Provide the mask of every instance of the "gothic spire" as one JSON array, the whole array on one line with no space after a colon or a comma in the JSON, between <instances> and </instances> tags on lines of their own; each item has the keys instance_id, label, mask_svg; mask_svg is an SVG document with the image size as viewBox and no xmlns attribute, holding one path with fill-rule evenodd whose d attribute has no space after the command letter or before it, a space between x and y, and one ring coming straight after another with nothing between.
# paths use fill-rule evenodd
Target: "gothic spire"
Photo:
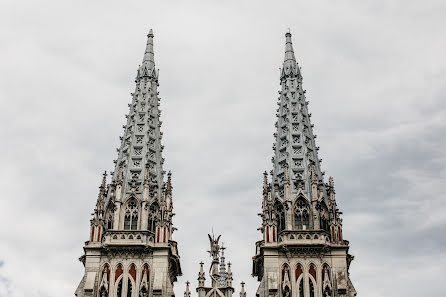
<instances>
[{"instance_id":1,"label":"gothic spire","mask_svg":"<svg viewBox=\"0 0 446 297\"><path fill-rule=\"evenodd\" d=\"M320 161L317 154L318 149L315 144L315 137L310 120L311 115L308 111L307 103L305 95L305 91L302 86L302 78L299 67L296 60L290 33L285 33L285 56L280 79L281 89L279 92L276 127L275 140L273 147L274 152L273 163L273 180L278 180L278 187L273 187L273 191L279 191L279 195L283 197L285 189L285 184L289 183L290 190L291 194L295 194L300 186L302 186L304 192L311 198L311 185L312 179L311 172L314 165L315 171L315 177L318 181L322 180L322 173L320 169ZM303 185L299 185L298 177L300 174ZM288 176L286 177L286 169L288 167Z\"/></svg>"},{"instance_id":2,"label":"gothic spire","mask_svg":"<svg viewBox=\"0 0 446 297\"><path fill-rule=\"evenodd\" d=\"M283 71L289 73L290 69L291 70L295 71L297 68L297 64L295 56L291 38L291 33L289 32L285 34L286 39L285 48L285 55L283 65Z\"/></svg>"},{"instance_id":3,"label":"gothic spire","mask_svg":"<svg viewBox=\"0 0 446 297\"><path fill-rule=\"evenodd\" d=\"M152 29L150 29L149 33L147 36L147 43L143 61L143 66L146 66L148 70L152 70L153 69L155 65L154 56L153 41L154 35Z\"/></svg>"},{"instance_id":4,"label":"gothic spire","mask_svg":"<svg viewBox=\"0 0 446 297\"><path fill-rule=\"evenodd\" d=\"M157 72L155 69L153 42L154 35L152 29L147 36L147 43L142 64L139 68L136 83L135 91L131 93L132 97L132 101L129 105L129 113L126 117L127 121L124 127L124 134L121 138L121 145L118 152L113 179L117 184L122 183L122 195L119 197L125 197L125 193L130 193L133 182L135 193L140 197L143 190L143 183L149 184L150 192L154 195L154 190L159 198L164 184L164 174L163 165L164 161L162 154L163 146L161 145L162 133L160 130L161 125L160 116L158 90L157 92L158 82Z\"/></svg>"}]
</instances>

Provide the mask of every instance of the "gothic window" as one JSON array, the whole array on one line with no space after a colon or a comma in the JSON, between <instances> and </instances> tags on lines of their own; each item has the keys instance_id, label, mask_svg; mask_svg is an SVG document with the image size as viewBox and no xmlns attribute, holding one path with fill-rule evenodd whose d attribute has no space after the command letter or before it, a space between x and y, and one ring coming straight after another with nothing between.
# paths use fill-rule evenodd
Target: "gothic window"
<instances>
[{"instance_id":1,"label":"gothic window","mask_svg":"<svg viewBox=\"0 0 446 297\"><path fill-rule=\"evenodd\" d=\"M133 162L133 166L136 167L140 167L141 163L141 159L134 159Z\"/></svg>"},{"instance_id":2,"label":"gothic window","mask_svg":"<svg viewBox=\"0 0 446 297\"><path fill-rule=\"evenodd\" d=\"M284 146L288 145L288 140L287 139L283 139L282 142L282 146Z\"/></svg>"},{"instance_id":3,"label":"gothic window","mask_svg":"<svg viewBox=\"0 0 446 297\"><path fill-rule=\"evenodd\" d=\"M113 214L111 210L112 209L108 209L106 216L106 225L108 230L114 229L113 228Z\"/></svg>"},{"instance_id":4,"label":"gothic window","mask_svg":"<svg viewBox=\"0 0 446 297\"><path fill-rule=\"evenodd\" d=\"M154 232L155 232L156 225L158 221L158 207L155 203L150 206L150 210L148 218L148 230Z\"/></svg>"},{"instance_id":5,"label":"gothic window","mask_svg":"<svg viewBox=\"0 0 446 297\"><path fill-rule=\"evenodd\" d=\"M139 114L139 121L142 122L144 121L145 115L146 114Z\"/></svg>"},{"instance_id":6,"label":"gothic window","mask_svg":"<svg viewBox=\"0 0 446 297\"><path fill-rule=\"evenodd\" d=\"M320 225L321 229L326 231L328 234L330 231L329 221L327 211L324 206L321 211L320 220Z\"/></svg>"},{"instance_id":7,"label":"gothic window","mask_svg":"<svg viewBox=\"0 0 446 297\"><path fill-rule=\"evenodd\" d=\"M290 284L291 286L290 279L290 274L288 265L284 265L283 269L282 270L282 296L285 297L291 297L291 289Z\"/></svg>"},{"instance_id":8,"label":"gothic window","mask_svg":"<svg viewBox=\"0 0 446 297\"><path fill-rule=\"evenodd\" d=\"M149 135L154 135L154 129L150 128L152 129L149 129L148 133L149 131Z\"/></svg>"},{"instance_id":9,"label":"gothic window","mask_svg":"<svg viewBox=\"0 0 446 297\"><path fill-rule=\"evenodd\" d=\"M143 136L137 136L136 139L136 144L142 144L143 142Z\"/></svg>"},{"instance_id":10,"label":"gothic window","mask_svg":"<svg viewBox=\"0 0 446 297\"><path fill-rule=\"evenodd\" d=\"M300 126L296 123L297 124L293 124L292 127L293 132L297 132L299 127Z\"/></svg>"},{"instance_id":11,"label":"gothic window","mask_svg":"<svg viewBox=\"0 0 446 297\"><path fill-rule=\"evenodd\" d=\"M298 120L298 115L296 114L295 116L294 114L292 118L294 122L297 122Z\"/></svg>"},{"instance_id":12,"label":"gothic window","mask_svg":"<svg viewBox=\"0 0 446 297\"><path fill-rule=\"evenodd\" d=\"M280 202L277 202L275 205L276 218L277 222L277 233L278 233L285 229L285 214L283 206Z\"/></svg>"},{"instance_id":13,"label":"gothic window","mask_svg":"<svg viewBox=\"0 0 446 297\"><path fill-rule=\"evenodd\" d=\"M138 125L137 128L138 133L139 132L143 132L144 128L144 125Z\"/></svg>"},{"instance_id":14,"label":"gothic window","mask_svg":"<svg viewBox=\"0 0 446 297\"><path fill-rule=\"evenodd\" d=\"M124 224L124 229L127 230L136 230L137 228L138 214L138 208L135 200L133 198L128 204L125 211Z\"/></svg>"},{"instance_id":15,"label":"gothic window","mask_svg":"<svg viewBox=\"0 0 446 297\"><path fill-rule=\"evenodd\" d=\"M299 230L304 230L309 228L309 213L310 215L309 207L308 203L303 199L305 198L300 197L297 201L295 205L295 217L294 215L295 221L295 228Z\"/></svg>"},{"instance_id":16,"label":"gothic window","mask_svg":"<svg viewBox=\"0 0 446 297\"><path fill-rule=\"evenodd\" d=\"M326 296L332 296L332 288L330 278L330 270L328 265L326 264L323 265L322 274L322 290L323 294L321 294L325 297Z\"/></svg>"}]
</instances>

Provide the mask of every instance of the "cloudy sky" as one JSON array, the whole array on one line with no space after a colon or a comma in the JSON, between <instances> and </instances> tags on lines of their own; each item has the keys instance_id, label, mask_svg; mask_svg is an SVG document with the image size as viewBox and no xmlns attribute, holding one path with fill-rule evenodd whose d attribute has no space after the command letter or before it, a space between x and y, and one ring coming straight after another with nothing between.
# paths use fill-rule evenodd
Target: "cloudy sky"
<instances>
[{"instance_id":1,"label":"cloudy sky","mask_svg":"<svg viewBox=\"0 0 446 297\"><path fill-rule=\"evenodd\" d=\"M446 171L445 147L446 143L446 2L441 0L347 1L128 1L101 1L13 0L0 3L0 135L3 144L0 149L0 297L50 297L73 296L84 270L78 258L88 237L90 215L94 207L102 172L111 170L134 86L134 75L142 58L148 30L154 28L156 65L160 70L160 88L166 167L173 171L176 235L180 250L183 272L175 288L177 296L182 296L185 280L191 280L195 287L200 260L209 261L207 235L213 227L227 245L227 257L233 264L235 283L246 281L249 296L253 296L258 284L250 275L255 240L260 239L258 213L260 209L262 171L271 169L272 149L279 70L284 54L284 33L291 28L296 56L302 69L323 168L335 180L338 203L344 214L344 234L356 258L351 267L351 277L360 297L444 296L444 268L446 264L446 190L444 186Z\"/></svg>"}]
</instances>

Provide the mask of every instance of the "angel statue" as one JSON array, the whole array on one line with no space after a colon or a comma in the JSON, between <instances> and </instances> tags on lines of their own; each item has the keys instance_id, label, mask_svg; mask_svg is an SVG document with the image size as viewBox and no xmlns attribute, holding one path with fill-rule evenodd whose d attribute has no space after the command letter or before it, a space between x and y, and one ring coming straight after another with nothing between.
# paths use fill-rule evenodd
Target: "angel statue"
<instances>
[{"instance_id":1,"label":"angel statue","mask_svg":"<svg viewBox=\"0 0 446 297\"><path fill-rule=\"evenodd\" d=\"M219 254L220 249L219 242L221 235L220 235L215 239L214 235L212 235L212 237L208 234L209 239L210 241L210 245L211 247L209 252L211 257L213 258L212 263L210 267L209 273L212 280L213 287L217 285L218 281L219 273L218 274Z\"/></svg>"},{"instance_id":2,"label":"angel statue","mask_svg":"<svg viewBox=\"0 0 446 297\"><path fill-rule=\"evenodd\" d=\"M220 247L218 243L221 236L220 234L217 238L218 239L215 239L213 234L211 238L211 236L209 233L208 235L210 242L211 247L210 251L208 251L213 259L213 260L217 260L219 259L219 255Z\"/></svg>"}]
</instances>

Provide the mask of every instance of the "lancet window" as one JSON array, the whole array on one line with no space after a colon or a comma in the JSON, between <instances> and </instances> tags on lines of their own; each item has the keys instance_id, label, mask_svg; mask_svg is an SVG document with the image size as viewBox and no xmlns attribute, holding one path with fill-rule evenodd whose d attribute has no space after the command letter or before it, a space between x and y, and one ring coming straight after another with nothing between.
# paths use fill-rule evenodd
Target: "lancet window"
<instances>
[{"instance_id":1,"label":"lancet window","mask_svg":"<svg viewBox=\"0 0 446 297\"><path fill-rule=\"evenodd\" d=\"M295 224L295 228L298 230L304 230L309 228L309 216L310 214L309 207L308 203L304 200L305 199L301 197L296 201L295 208L295 214L294 218Z\"/></svg>"},{"instance_id":2,"label":"lancet window","mask_svg":"<svg viewBox=\"0 0 446 297\"><path fill-rule=\"evenodd\" d=\"M124 229L127 230L136 230L137 228L138 214L138 207L136 202L133 198L127 205L126 210L125 208L124 225Z\"/></svg>"},{"instance_id":3,"label":"lancet window","mask_svg":"<svg viewBox=\"0 0 446 297\"><path fill-rule=\"evenodd\" d=\"M105 217L106 219L106 226L108 230L109 230L113 229L113 213L111 209L108 209Z\"/></svg>"},{"instance_id":4,"label":"lancet window","mask_svg":"<svg viewBox=\"0 0 446 297\"><path fill-rule=\"evenodd\" d=\"M278 233L285 229L285 214L283 206L280 202L277 202L275 205L276 219L277 227L277 231Z\"/></svg>"},{"instance_id":5,"label":"lancet window","mask_svg":"<svg viewBox=\"0 0 446 297\"><path fill-rule=\"evenodd\" d=\"M320 223L321 229L322 229L329 233L330 231L329 221L328 216L328 212L323 208L321 212L320 219Z\"/></svg>"},{"instance_id":6,"label":"lancet window","mask_svg":"<svg viewBox=\"0 0 446 297\"><path fill-rule=\"evenodd\" d=\"M154 232L155 232L156 226L159 219L158 220L159 214L159 208L156 204L152 204L150 207L150 211L148 217L148 230Z\"/></svg>"}]
</instances>

